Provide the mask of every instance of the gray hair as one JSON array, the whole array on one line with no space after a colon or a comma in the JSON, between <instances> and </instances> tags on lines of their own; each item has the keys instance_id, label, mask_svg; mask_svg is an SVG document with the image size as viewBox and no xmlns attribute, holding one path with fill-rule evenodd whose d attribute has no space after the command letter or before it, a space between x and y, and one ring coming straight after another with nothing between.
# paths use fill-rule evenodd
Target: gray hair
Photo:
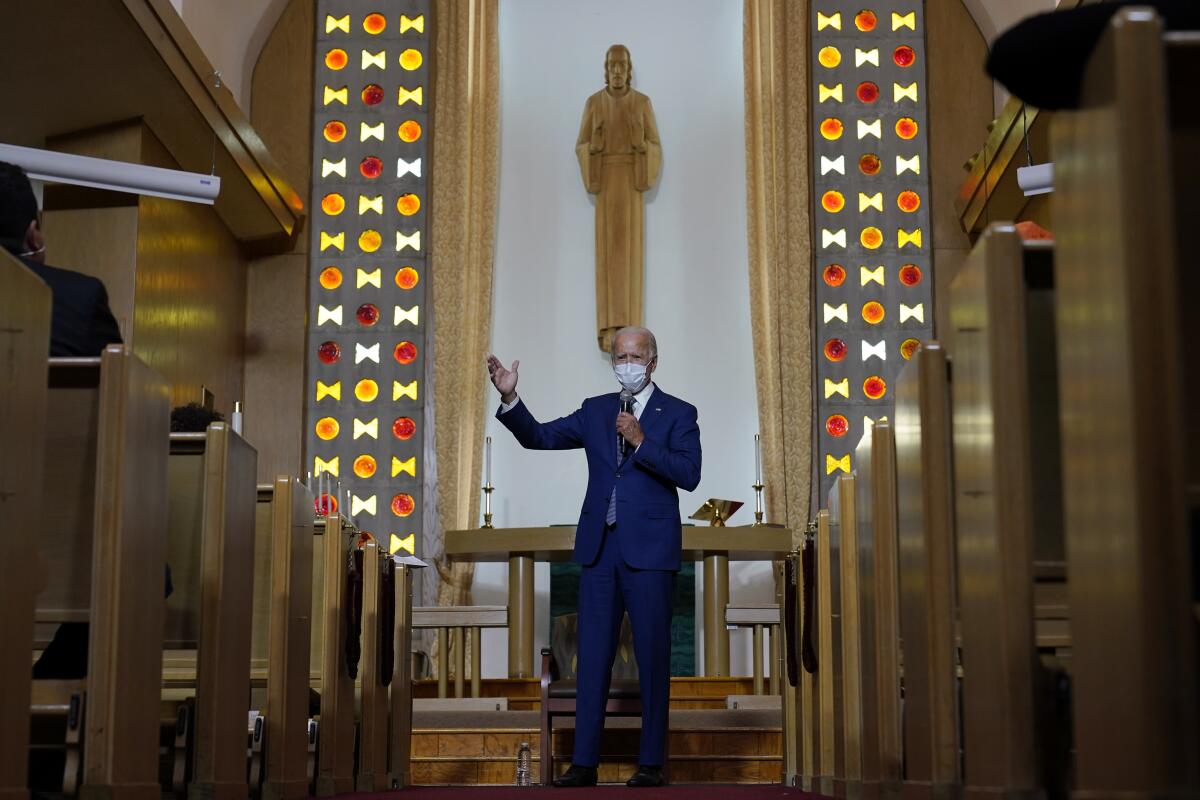
<instances>
[{"instance_id":1,"label":"gray hair","mask_svg":"<svg viewBox=\"0 0 1200 800\"><path fill-rule=\"evenodd\" d=\"M650 359L657 358L658 352L656 339L653 333L647 328L639 326L627 326L621 328L614 333L612 340L612 345L610 355L610 359L615 360L615 346L618 338L623 335L631 335L644 337L648 345Z\"/></svg>"}]
</instances>

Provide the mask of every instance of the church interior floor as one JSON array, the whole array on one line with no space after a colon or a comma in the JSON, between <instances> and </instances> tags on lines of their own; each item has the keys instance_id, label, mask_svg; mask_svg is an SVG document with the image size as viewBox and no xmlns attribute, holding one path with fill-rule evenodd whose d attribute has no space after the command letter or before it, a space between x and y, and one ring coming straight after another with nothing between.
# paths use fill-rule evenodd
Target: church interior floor
<instances>
[{"instance_id":1,"label":"church interior floor","mask_svg":"<svg viewBox=\"0 0 1200 800\"><path fill-rule=\"evenodd\" d=\"M819 800L822 796L803 791L798 788L776 785L676 785L653 788L631 789L621 784L603 785L586 789L555 789L551 787L520 787L510 786L468 787L410 787L388 793L344 795L339 800L454 800L521 800L529 797L531 792L546 797L580 798L584 800L597 800L610 797L627 797L639 800L784 800Z\"/></svg>"}]
</instances>

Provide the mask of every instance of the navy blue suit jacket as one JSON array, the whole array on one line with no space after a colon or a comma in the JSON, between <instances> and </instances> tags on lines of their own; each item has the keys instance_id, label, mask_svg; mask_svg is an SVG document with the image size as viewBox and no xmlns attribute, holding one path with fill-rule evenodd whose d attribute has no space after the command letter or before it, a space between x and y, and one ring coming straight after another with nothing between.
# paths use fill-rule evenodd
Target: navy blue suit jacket
<instances>
[{"instance_id":1,"label":"navy blue suit jacket","mask_svg":"<svg viewBox=\"0 0 1200 800\"><path fill-rule=\"evenodd\" d=\"M573 560L584 565L592 563L600 552L608 504L615 485L617 489L617 532L622 555L628 565L640 569L679 570L681 559L681 521L678 504L678 489L693 491L701 479L701 449L696 407L670 395L656 386L639 418L645 439L635 453L618 465L616 418L619 412L619 393L612 393L586 399L576 412L544 424L536 421L522 402L497 417L526 449L585 449L590 476L576 531Z\"/></svg>"},{"instance_id":2,"label":"navy blue suit jacket","mask_svg":"<svg viewBox=\"0 0 1200 800\"><path fill-rule=\"evenodd\" d=\"M50 357L92 357L100 355L107 345L122 342L120 331L108 304L108 298L104 284L97 278L70 270L45 265L22 257L22 262L49 286L52 292Z\"/></svg>"}]
</instances>

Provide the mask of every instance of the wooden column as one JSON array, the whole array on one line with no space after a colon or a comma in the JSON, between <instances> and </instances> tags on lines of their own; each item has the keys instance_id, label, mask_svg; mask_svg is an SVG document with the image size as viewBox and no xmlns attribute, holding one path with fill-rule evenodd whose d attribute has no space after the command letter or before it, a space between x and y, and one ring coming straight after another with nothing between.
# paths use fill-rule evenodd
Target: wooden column
<instances>
[{"instance_id":1,"label":"wooden column","mask_svg":"<svg viewBox=\"0 0 1200 800\"><path fill-rule=\"evenodd\" d=\"M703 585L704 589L704 674L709 677L728 676L730 672L729 661L730 652L728 631L725 625L725 610L729 600L728 565L728 555L705 552Z\"/></svg>"},{"instance_id":2,"label":"wooden column","mask_svg":"<svg viewBox=\"0 0 1200 800\"><path fill-rule=\"evenodd\" d=\"M508 602L510 627L508 661L510 678L529 678L535 676L533 662L534 622L534 561L532 556L514 553L508 560L509 566ZM447 658L446 651L442 649L442 659Z\"/></svg>"}]
</instances>

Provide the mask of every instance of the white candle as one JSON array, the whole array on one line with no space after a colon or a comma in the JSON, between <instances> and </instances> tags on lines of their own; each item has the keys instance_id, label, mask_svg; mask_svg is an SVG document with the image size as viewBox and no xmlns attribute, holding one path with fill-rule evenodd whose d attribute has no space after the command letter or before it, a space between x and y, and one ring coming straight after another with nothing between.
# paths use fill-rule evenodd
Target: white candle
<instances>
[{"instance_id":1,"label":"white candle","mask_svg":"<svg viewBox=\"0 0 1200 800\"><path fill-rule=\"evenodd\" d=\"M492 437L488 436L485 439L485 485L491 486L491 463L492 441Z\"/></svg>"},{"instance_id":2,"label":"white candle","mask_svg":"<svg viewBox=\"0 0 1200 800\"><path fill-rule=\"evenodd\" d=\"M755 480L756 484L762 484L761 452L760 434L756 434L754 438L755 452Z\"/></svg>"}]
</instances>

